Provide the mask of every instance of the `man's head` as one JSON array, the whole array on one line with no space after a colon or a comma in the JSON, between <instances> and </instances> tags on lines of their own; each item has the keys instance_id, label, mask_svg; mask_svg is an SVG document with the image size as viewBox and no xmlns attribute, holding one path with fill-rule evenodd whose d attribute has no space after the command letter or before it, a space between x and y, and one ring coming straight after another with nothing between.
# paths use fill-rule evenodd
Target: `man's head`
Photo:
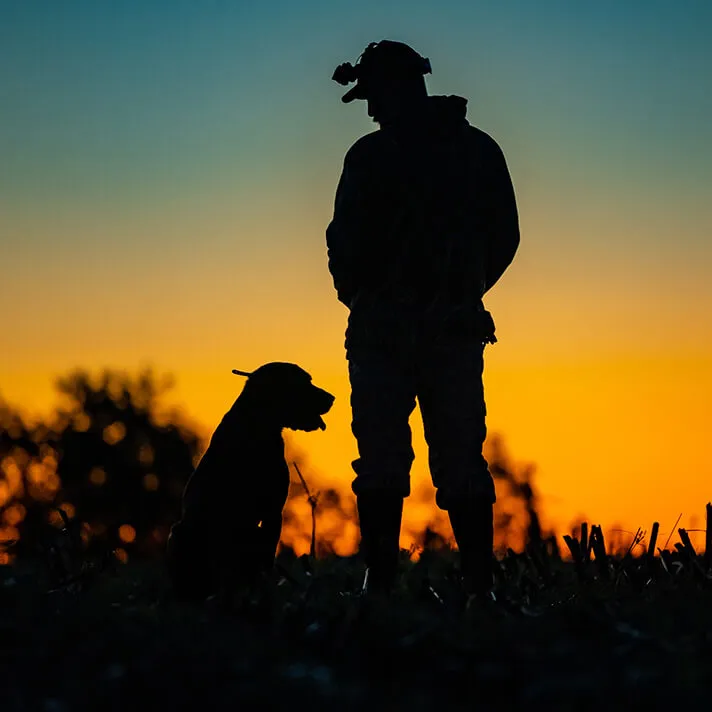
<instances>
[{"instance_id":1,"label":"man's head","mask_svg":"<svg viewBox=\"0 0 712 712\"><path fill-rule=\"evenodd\" d=\"M345 63L337 68L332 78L343 86L355 80L357 84L342 97L342 102L349 102L355 99L365 99L368 103L368 114L378 123L388 123L398 118L422 102L427 96L424 75L431 72L430 62L406 44L389 40L369 44L360 57L356 65Z\"/></svg>"}]
</instances>

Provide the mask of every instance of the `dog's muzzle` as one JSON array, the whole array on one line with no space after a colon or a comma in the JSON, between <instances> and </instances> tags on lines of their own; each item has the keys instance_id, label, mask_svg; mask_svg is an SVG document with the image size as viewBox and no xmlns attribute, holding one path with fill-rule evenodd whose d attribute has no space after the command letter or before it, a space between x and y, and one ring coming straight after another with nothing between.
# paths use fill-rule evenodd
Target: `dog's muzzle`
<instances>
[{"instance_id":1,"label":"dog's muzzle","mask_svg":"<svg viewBox=\"0 0 712 712\"><path fill-rule=\"evenodd\" d=\"M326 424L324 420L321 416L327 413L331 408L335 400L334 396L326 391L314 386L309 410L301 420L303 421L299 429L310 431L318 429L322 431L326 429Z\"/></svg>"}]
</instances>

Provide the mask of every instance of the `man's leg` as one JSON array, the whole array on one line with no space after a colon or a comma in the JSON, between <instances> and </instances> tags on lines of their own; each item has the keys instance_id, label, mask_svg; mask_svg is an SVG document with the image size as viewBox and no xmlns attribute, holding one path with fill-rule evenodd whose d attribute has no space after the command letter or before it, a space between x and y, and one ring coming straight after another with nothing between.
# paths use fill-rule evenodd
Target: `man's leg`
<instances>
[{"instance_id":1,"label":"man's leg","mask_svg":"<svg viewBox=\"0 0 712 712\"><path fill-rule=\"evenodd\" d=\"M418 372L418 397L424 424L424 433L429 449L430 470L437 491L436 503L448 512L461 557L461 567L465 585L470 593L486 593L492 586L493 506L495 499L494 484L482 451L486 433L485 419L486 415L482 377L483 371L483 348L481 344L473 343L444 348L424 349Z\"/></svg>"},{"instance_id":2,"label":"man's leg","mask_svg":"<svg viewBox=\"0 0 712 712\"><path fill-rule=\"evenodd\" d=\"M357 497L361 534L361 548L368 570L368 589L389 591L396 575L403 501L410 491L410 470L414 456L412 448L409 417L415 406L415 387L411 363L404 359L398 359L386 352L372 351L349 355L349 372L351 384L352 429L358 445L359 458L352 463L356 475L352 488Z\"/></svg>"}]
</instances>

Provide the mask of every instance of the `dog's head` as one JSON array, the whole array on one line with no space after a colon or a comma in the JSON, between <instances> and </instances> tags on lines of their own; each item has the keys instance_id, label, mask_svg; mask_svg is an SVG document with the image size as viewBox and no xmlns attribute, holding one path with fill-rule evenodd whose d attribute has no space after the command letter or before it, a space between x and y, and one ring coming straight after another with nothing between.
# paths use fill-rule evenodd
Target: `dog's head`
<instances>
[{"instance_id":1,"label":"dog's head","mask_svg":"<svg viewBox=\"0 0 712 712\"><path fill-rule=\"evenodd\" d=\"M249 402L256 415L273 422L277 425L295 430L311 431L319 429L323 430L327 427L321 416L329 411L335 399L330 393L313 385L311 375L293 363L273 362L264 365L250 373L234 370L236 374L247 376L247 381L239 400L244 399Z\"/></svg>"}]
</instances>

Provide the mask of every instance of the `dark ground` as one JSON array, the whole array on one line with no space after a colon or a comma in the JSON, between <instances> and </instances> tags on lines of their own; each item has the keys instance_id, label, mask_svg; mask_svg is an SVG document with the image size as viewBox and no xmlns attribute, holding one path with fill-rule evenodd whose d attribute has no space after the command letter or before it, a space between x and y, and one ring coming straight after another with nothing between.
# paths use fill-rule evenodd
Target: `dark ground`
<instances>
[{"instance_id":1,"label":"dark ground","mask_svg":"<svg viewBox=\"0 0 712 712\"><path fill-rule=\"evenodd\" d=\"M681 569L676 577L660 571L659 577L616 575L608 582L591 575L580 585L571 565L558 562L547 585L512 564L508 596L517 602L463 611L452 585L452 554L427 552L417 565L404 562L399 590L389 604L365 610L356 595L363 570L357 559L325 559L313 563L313 573L307 573L308 561L285 556L270 598L255 597L242 612L225 613L210 604L197 608L166 600L167 584L159 563L132 563L99 573L85 591L68 586L52 591L44 570L35 566L0 567L0 708L3 712L148 709L153 710L318 709L355 710L398 709L670 710L689 705L706 707L712 687L712 595L704 580ZM440 605L428 591L429 580L445 602Z\"/></svg>"}]
</instances>

